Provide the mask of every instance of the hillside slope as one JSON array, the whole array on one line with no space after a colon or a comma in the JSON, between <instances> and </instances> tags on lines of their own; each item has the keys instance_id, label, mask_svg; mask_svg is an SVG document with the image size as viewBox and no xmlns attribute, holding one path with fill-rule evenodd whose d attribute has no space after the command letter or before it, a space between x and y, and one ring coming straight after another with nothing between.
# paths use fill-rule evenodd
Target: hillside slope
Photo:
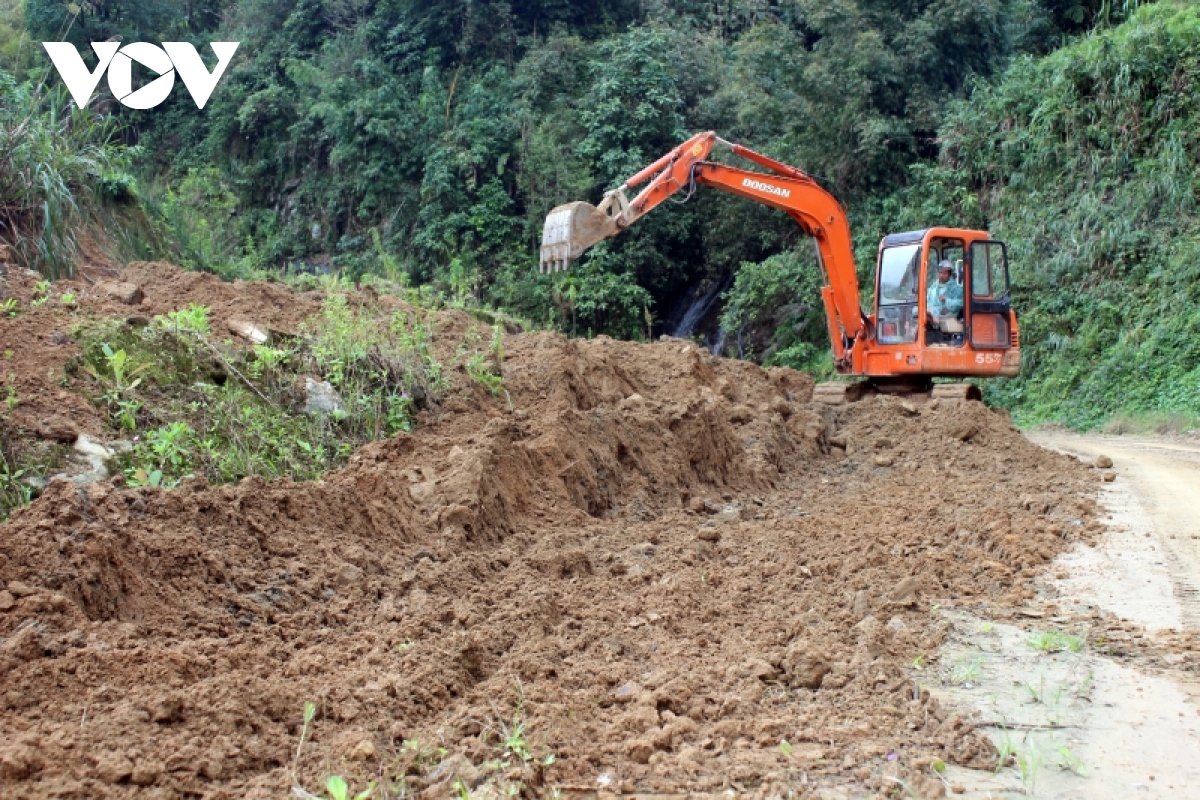
<instances>
[{"instance_id":1,"label":"hillside slope","mask_svg":"<svg viewBox=\"0 0 1200 800\"><path fill-rule=\"evenodd\" d=\"M1189 4L1161 3L1142 8L1134 19L1114 29L1095 34L1039 60L1021 58L996 85L979 87L969 102L957 104L942 128L942 164L917 191L954 202L962 216L982 215L993 234L1010 243L1014 274L1014 306L1020 309L1026 362L1021 380L994 384L988 397L1013 409L1023 421L1055 419L1088 428L1119 412L1177 413L1195 419L1200 403L1200 10Z\"/></svg>"}]
</instances>

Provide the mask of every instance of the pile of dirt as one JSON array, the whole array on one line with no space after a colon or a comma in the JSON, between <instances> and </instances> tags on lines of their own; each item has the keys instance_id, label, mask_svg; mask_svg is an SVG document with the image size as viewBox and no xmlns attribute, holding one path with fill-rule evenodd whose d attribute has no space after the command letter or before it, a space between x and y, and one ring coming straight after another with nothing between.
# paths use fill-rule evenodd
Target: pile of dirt
<instances>
[{"instance_id":1,"label":"pile of dirt","mask_svg":"<svg viewBox=\"0 0 1200 800\"><path fill-rule=\"evenodd\" d=\"M10 266L0 282L0 303L10 298L18 303L11 316L0 312L0 339L5 358L0 363L0 389L17 399L7 418L13 426L54 439L64 429L100 437L105 427L94 405L85 398L81 387L62 372L66 363L80 352L72 336L79 325L93 319L118 318L146 319L197 304L209 307L211 324L220 339L231 335L229 325L232 320L245 320L266 329L294 333L302 322L320 309L320 293L302 297L283 285L263 281L226 283L214 275L185 271L174 265L158 262L133 262L116 278L104 275L55 282L49 292L38 291L42 278L38 273ZM64 294L73 301L63 304Z\"/></svg>"},{"instance_id":2,"label":"pile of dirt","mask_svg":"<svg viewBox=\"0 0 1200 800\"><path fill-rule=\"evenodd\" d=\"M457 781L468 788L521 781L527 791L754 791L766 796L836 784L890 791L902 779L929 798L942 790L929 771L936 760L991 767L995 754L967 720L942 712L912 667L934 658L946 627L936 608L985 600L1019 600L1042 565L1072 543L1095 536L1094 474L1070 458L1039 449L979 402L916 405L885 396L836 410L812 404L810 378L717 358L679 339L643 345L539 333L505 338L504 395L491 399L462 375L447 401L424 414L415 433L363 447L346 467L312 483L248 481L214 488L193 481L176 490L57 483L0 529L0 727L0 793L48 797L161 796L278 797L295 781L315 791L332 772L389 796L450 797ZM177 289L217 308L229 286L171 272ZM285 322L315 307L295 298L277 305ZM191 302L144 290L155 312ZM126 271L147 286L159 270ZM302 720L306 701L317 707L311 726ZM443 329L459 330L462 320L450 314Z\"/></svg>"}]
</instances>

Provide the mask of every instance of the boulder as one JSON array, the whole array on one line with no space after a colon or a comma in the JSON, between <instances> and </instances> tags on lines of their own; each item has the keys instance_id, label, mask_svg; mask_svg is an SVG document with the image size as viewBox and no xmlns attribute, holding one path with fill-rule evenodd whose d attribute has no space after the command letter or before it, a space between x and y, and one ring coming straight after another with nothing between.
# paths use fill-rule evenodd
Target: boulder
<instances>
[{"instance_id":1,"label":"boulder","mask_svg":"<svg viewBox=\"0 0 1200 800\"><path fill-rule=\"evenodd\" d=\"M266 344L270 342L272 337L268 328L245 319L233 318L227 324L229 331L254 344Z\"/></svg>"},{"instance_id":2,"label":"boulder","mask_svg":"<svg viewBox=\"0 0 1200 800\"><path fill-rule=\"evenodd\" d=\"M141 288L135 284L121 281L99 281L93 288L98 295L112 299L124 304L131 305L140 304L144 297L144 293Z\"/></svg>"},{"instance_id":3,"label":"boulder","mask_svg":"<svg viewBox=\"0 0 1200 800\"><path fill-rule=\"evenodd\" d=\"M305 376L305 413L312 415L320 415L324 416L346 412L346 408L343 400L335 388L328 382Z\"/></svg>"}]
</instances>

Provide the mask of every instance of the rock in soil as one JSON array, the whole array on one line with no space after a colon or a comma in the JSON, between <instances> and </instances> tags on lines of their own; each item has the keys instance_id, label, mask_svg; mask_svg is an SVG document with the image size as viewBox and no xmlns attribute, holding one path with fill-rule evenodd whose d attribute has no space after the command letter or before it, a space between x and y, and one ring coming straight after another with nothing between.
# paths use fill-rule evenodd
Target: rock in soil
<instances>
[{"instance_id":1,"label":"rock in soil","mask_svg":"<svg viewBox=\"0 0 1200 800\"><path fill-rule=\"evenodd\" d=\"M304 380L305 404L305 413L320 416L327 416L345 411L345 402L335 388L329 382L306 376Z\"/></svg>"},{"instance_id":2,"label":"rock in soil","mask_svg":"<svg viewBox=\"0 0 1200 800\"><path fill-rule=\"evenodd\" d=\"M144 291L135 283L112 281L99 281L93 288L96 293L110 298L126 305L135 305L141 303L144 297Z\"/></svg>"}]
</instances>

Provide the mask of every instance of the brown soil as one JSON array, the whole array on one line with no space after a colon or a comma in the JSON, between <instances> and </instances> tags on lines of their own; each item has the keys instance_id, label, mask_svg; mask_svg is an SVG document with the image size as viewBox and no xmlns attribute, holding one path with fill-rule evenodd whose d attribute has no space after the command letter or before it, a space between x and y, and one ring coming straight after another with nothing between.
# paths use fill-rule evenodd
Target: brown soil
<instances>
[{"instance_id":1,"label":"brown soil","mask_svg":"<svg viewBox=\"0 0 1200 800\"><path fill-rule=\"evenodd\" d=\"M369 778L436 797L451 797L453 781L486 782L518 714L533 761L507 775L537 795L556 787L648 792L737 790L768 795L840 785L897 791L899 777L929 798L942 789L927 777L931 760L990 767L993 751L967 720L945 714L914 682L913 659L934 657L946 627L935 606L1021 599L1033 575L1061 550L1098 532L1090 468L1028 443L1003 417L977 403L913 405L881 397L835 411L813 404L807 376L712 357L677 339L646 345L523 333L506 338L505 397L488 399L463 376L451 399L425 414L416 432L360 449L349 466L311 484L254 480L220 488L193 483L171 491L57 483L0 530L0 760L0 795L48 797L282 797L295 780L315 792L336 772L361 789ZM256 312L273 325L294 325L317 306L270 284L228 285L160 265L132 265L124 274L147 291L140 314L203 302L219 317ZM5 348L19 349L20 381L55 380L65 360L45 332L63 323L41 310L0 322ZM84 299L92 313L129 314L130 306ZM306 701L319 709L296 761ZM26 410L37 416L60 406L42 396ZM447 336L463 328L462 315L448 314Z\"/></svg>"}]
</instances>

